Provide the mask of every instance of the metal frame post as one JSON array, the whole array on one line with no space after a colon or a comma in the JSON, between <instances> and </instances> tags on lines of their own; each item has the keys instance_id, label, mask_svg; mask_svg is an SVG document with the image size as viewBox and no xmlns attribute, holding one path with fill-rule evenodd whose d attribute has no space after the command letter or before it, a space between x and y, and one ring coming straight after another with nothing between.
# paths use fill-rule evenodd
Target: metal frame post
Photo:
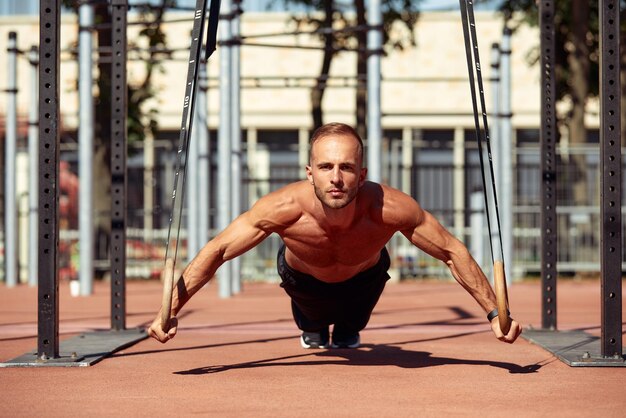
<instances>
[{"instance_id":1,"label":"metal frame post","mask_svg":"<svg viewBox=\"0 0 626 418\"><path fill-rule=\"evenodd\" d=\"M17 216L16 168L17 124L17 53L17 32L9 32L7 47L7 79L6 139L5 144L5 218L5 267L6 271L5 278L7 287L15 287L18 282L18 263Z\"/></svg>"},{"instance_id":2,"label":"metal frame post","mask_svg":"<svg viewBox=\"0 0 626 418\"><path fill-rule=\"evenodd\" d=\"M125 219L126 121L126 18L127 0L112 0L113 29L112 114L111 124L113 128L112 161L112 242L111 315L112 329L83 334L59 344L59 308L57 268L58 264L58 187L60 136L59 127L60 105L59 101L60 33L60 0L42 0L40 15L40 60L39 77L41 89L39 104L39 112L42 116L39 127L40 133L39 165L40 169L39 230L38 349L1 364L0 367L81 367L93 365L112 353L148 337L143 328L124 329L125 315Z\"/></svg>"},{"instance_id":3,"label":"metal frame post","mask_svg":"<svg viewBox=\"0 0 626 418\"><path fill-rule=\"evenodd\" d=\"M111 142L111 247L110 251L111 269L111 328L115 330L123 330L126 326L126 224L127 180L126 165L127 143L127 79L126 75L127 53L127 16L128 4L127 0L112 0L112 60L111 101L112 105L111 114L111 129L112 135Z\"/></svg>"},{"instance_id":4,"label":"metal frame post","mask_svg":"<svg viewBox=\"0 0 626 418\"><path fill-rule=\"evenodd\" d=\"M60 134L59 130L60 108L60 0L40 0L40 56L39 79L40 88L39 105L40 122L39 131L40 142L39 155L39 211L40 217L39 221L38 304L38 339L37 358L43 360L59 357L59 299L57 270L58 264L59 223L58 212L58 195Z\"/></svg>"},{"instance_id":5,"label":"metal frame post","mask_svg":"<svg viewBox=\"0 0 626 418\"><path fill-rule=\"evenodd\" d=\"M601 357L622 358L622 217L621 213L622 191L622 176L620 102L620 2L616 0L600 0L600 84L601 98L600 109L601 119L600 123L601 171L601 281L602 312L601 319Z\"/></svg>"},{"instance_id":6,"label":"metal frame post","mask_svg":"<svg viewBox=\"0 0 626 418\"><path fill-rule=\"evenodd\" d=\"M546 0L540 2L542 49L542 166L542 199L541 203L542 223L542 330L527 329L522 336L526 339L545 348L570 366L585 367L626 367L622 344L622 248L621 191L622 167L620 131L619 18L619 2L615 0L600 0L600 102L601 124L600 128L601 212L601 336L597 337L580 330L570 331L556 331L556 198L555 194L556 170L554 145L555 135L554 43L553 2Z\"/></svg>"},{"instance_id":7,"label":"metal frame post","mask_svg":"<svg viewBox=\"0 0 626 418\"><path fill-rule=\"evenodd\" d=\"M381 115L381 65L382 43L382 8L380 0L370 0L368 4L367 13L367 21L369 28L367 35L367 47L368 51L367 64L367 155L368 177L371 181L378 182L382 182L382 138Z\"/></svg>"},{"instance_id":8,"label":"metal frame post","mask_svg":"<svg viewBox=\"0 0 626 418\"><path fill-rule=\"evenodd\" d=\"M557 245L556 182L556 143L557 139L556 122L556 96L554 67L555 39L554 13L555 7L554 0L545 0L540 2L541 72L541 125L540 144L541 152L541 264L542 292L542 329L557 330L557 306L556 302L557 292Z\"/></svg>"}]
</instances>

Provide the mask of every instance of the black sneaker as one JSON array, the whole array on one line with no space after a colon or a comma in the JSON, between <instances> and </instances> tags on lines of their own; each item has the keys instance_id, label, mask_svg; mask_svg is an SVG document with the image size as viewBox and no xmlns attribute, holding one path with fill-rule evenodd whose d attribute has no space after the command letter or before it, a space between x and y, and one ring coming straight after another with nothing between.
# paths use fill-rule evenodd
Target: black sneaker
<instances>
[{"instance_id":1,"label":"black sneaker","mask_svg":"<svg viewBox=\"0 0 626 418\"><path fill-rule=\"evenodd\" d=\"M351 349L360 347L360 336L358 332L356 334L346 335L337 334L333 332L332 344L331 347L334 348L349 348Z\"/></svg>"},{"instance_id":2,"label":"black sneaker","mask_svg":"<svg viewBox=\"0 0 626 418\"><path fill-rule=\"evenodd\" d=\"M324 349L329 347L329 333L328 329L324 329L317 332L303 332L301 336L300 342L302 347L306 349Z\"/></svg>"}]
</instances>

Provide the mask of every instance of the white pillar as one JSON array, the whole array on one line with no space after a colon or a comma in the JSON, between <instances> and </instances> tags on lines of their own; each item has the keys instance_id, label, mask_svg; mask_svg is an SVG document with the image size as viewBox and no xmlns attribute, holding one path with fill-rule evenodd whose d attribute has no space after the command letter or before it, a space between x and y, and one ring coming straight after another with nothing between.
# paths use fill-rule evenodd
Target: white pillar
<instances>
[{"instance_id":1,"label":"white pillar","mask_svg":"<svg viewBox=\"0 0 626 418\"><path fill-rule=\"evenodd\" d=\"M231 220L236 218L241 214L242 208L241 196L242 192L242 157L240 107L240 47L234 43L231 49L231 68L230 72L231 80L231 135L232 151L231 156L232 160L231 165ZM241 292L241 258L232 259L231 265L232 283L231 287L233 295ZM231 10L233 14L233 18L231 22L231 39L237 39L239 35L239 7L238 0L234 0Z\"/></svg>"},{"instance_id":2,"label":"white pillar","mask_svg":"<svg viewBox=\"0 0 626 418\"><path fill-rule=\"evenodd\" d=\"M231 132L232 128L231 101L231 47L227 43L220 48L220 107L218 141L218 227L218 231L222 231L231 223L231 165L232 151ZM228 261L222 265L218 272L219 296L225 298L232 296L231 265ZM222 0L221 7L221 14L227 17L220 19L220 37L223 42L227 42L231 39L230 14L232 10L230 0Z\"/></svg>"},{"instance_id":3,"label":"white pillar","mask_svg":"<svg viewBox=\"0 0 626 418\"><path fill-rule=\"evenodd\" d=\"M382 138L381 115L381 61L382 39L382 8L380 0L370 0L368 5L367 14L367 22L370 28L367 34L367 47L369 54L367 61L367 139L368 148L367 153L368 177L371 181L378 182L382 182Z\"/></svg>"},{"instance_id":4,"label":"white pillar","mask_svg":"<svg viewBox=\"0 0 626 418\"><path fill-rule=\"evenodd\" d=\"M38 211L39 195L38 197L39 181L39 139L38 116L39 80L38 71L39 53L38 48L35 46L30 49L29 60L31 64L31 86L29 110L28 146L29 162L29 254L28 258L29 284L36 287L38 281Z\"/></svg>"},{"instance_id":5,"label":"white pillar","mask_svg":"<svg viewBox=\"0 0 626 418\"><path fill-rule=\"evenodd\" d=\"M79 24L80 28L79 39L79 145L79 232L80 239L79 254L79 268L80 294L86 296L93 294L93 282L94 268L93 263L94 253L93 194L94 112L93 108L92 43L92 27L94 20L93 7L89 4L82 4L79 9Z\"/></svg>"},{"instance_id":6,"label":"white pillar","mask_svg":"<svg viewBox=\"0 0 626 418\"><path fill-rule=\"evenodd\" d=\"M502 40L501 57L501 112L502 116L501 123L501 155L502 175L501 188L498 192L501 197L502 229L502 239L505 262L505 274L507 279L507 283L511 283L512 279L513 251L513 230L514 226L513 219L513 166L512 159L514 151L512 139L511 86L511 66L510 62L511 48L510 37L511 39L511 29L505 28Z\"/></svg>"},{"instance_id":7,"label":"white pillar","mask_svg":"<svg viewBox=\"0 0 626 418\"><path fill-rule=\"evenodd\" d=\"M458 239L463 240L465 216L464 212L465 206L465 139L463 127L456 127L454 134L453 163L454 168L453 193L454 219L454 233Z\"/></svg>"},{"instance_id":8,"label":"white pillar","mask_svg":"<svg viewBox=\"0 0 626 418\"><path fill-rule=\"evenodd\" d=\"M7 287L14 287L18 282L17 257L17 234L16 171L17 113L17 32L10 32L7 47L7 62L8 66L7 77L7 92L6 129L4 174L5 182L5 253L5 264L6 274L5 278Z\"/></svg>"}]
</instances>

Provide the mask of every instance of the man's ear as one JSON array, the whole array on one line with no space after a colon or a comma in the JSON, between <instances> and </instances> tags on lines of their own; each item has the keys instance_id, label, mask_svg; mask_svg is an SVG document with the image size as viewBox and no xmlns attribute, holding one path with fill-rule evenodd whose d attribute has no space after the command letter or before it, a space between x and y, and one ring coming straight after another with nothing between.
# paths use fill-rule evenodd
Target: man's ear
<instances>
[{"instance_id":1,"label":"man's ear","mask_svg":"<svg viewBox=\"0 0 626 418\"><path fill-rule=\"evenodd\" d=\"M314 184L312 173L312 171L311 166L307 165L305 168L306 172L306 176L310 183L313 184Z\"/></svg>"},{"instance_id":2,"label":"man's ear","mask_svg":"<svg viewBox=\"0 0 626 418\"><path fill-rule=\"evenodd\" d=\"M368 168L364 167L362 168L361 169L359 183L360 186L362 186L366 180L367 174L367 169Z\"/></svg>"}]
</instances>

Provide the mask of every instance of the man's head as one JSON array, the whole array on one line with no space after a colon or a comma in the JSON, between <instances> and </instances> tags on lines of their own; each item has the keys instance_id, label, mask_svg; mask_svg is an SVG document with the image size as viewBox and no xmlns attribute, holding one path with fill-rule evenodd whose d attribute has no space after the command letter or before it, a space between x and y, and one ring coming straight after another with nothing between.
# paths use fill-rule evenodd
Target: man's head
<instances>
[{"instance_id":1,"label":"man's head","mask_svg":"<svg viewBox=\"0 0 626 418\"><path fill-rule=\"evenodd\" d=\"M358 133L349 125L341 123L333 122L324 125L315 130L309 142L309 162L312 158L313 146L318 140L329 136L340 137L348 139L351 137L357 141L359 145L359 155L362 166L363 156L363 142Z\"/></svg>"},{"instance_id":2,"label":"man's head","mask_svg":"<svg viewBox=\"0 0 626 418\"><path fill-rule=\"evenodd\" d=\"M307 167L307 177L313 186L317 197L327 208L340 209L350 204L354 199L365 180L367 170L363 167L363 144L361 139L353 128L347 125L339 123L330 123L321 127L314 132L310 142L310 161Z\"/></svg>"}]
</instances>

